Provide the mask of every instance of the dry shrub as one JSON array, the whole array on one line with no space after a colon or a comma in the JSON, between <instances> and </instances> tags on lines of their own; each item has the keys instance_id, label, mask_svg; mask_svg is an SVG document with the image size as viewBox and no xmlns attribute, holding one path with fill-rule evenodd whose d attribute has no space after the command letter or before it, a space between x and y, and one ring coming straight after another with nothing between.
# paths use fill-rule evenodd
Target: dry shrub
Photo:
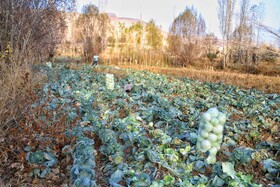
<instances>
[{"instance_id":1,"label":"dry shrub","mask_svg":"<svg viewBox=\"0 0 280 187\"><path fill-rule=\"evenodd\" d=\"M45 150L47 146L56 153L60 163L54 168L60 172L54 176L55 179L44 181L39 184L50 186L59 186L63 183L69 183L67 173L68 171L66 167L70 164L66 157L62 155L61 150L64 146L70 144L75 141L75 137L66 137L65 132L66 128L71 129L76 125L78 119L68 122L66 119L67 113L60 109L64 106L59 105L55 111L50 111L45 105L50 102L50 98L46 98L45 102L41 103L35 107L30 104L38 103L41 96L40 90L46 81L47 77L35 69L31 70L30 66L13 66L1 71L1 81L0 83L3 89L0 91L1 103L1 108L0 112L1 124L0 147L0 186L33 186L37 181L33 178L29 176L29 172L33 169L34 166L27 163L26 156L26 152L22 149L28 145L32 148L32 152L38 149ZM46 120L42 120L41 116L46 116Z\"/></svg>"},{"instance_id":2,"label":"dry shrub","mask_svg":"<svg viewBox=\"0 0 280 187\"><path fill-rule=\"evenodd\" d=\"M210 61L207 57L201 57L199 60L194 63L194 65L192 65L192 68L197 69L213 69L215 64L215 63Z\"/></svg>"},{"instance_id":3,"label":"dry shrub","mask_svg":"<svg viewBox=\"0 0 280 187\"><path fill-rule=\"evenodd\" d=\"M256 67L258 72L261 72L259 73L264 75L271 76L280 76L280 60L278 63L274 63L264 62L261 63Z\"/></svg>"},{"instance_id":4,"label":"dry shrub","mask_svg":"<svg viewBox=\"0 0 280 187\"><path fill-rule=\"evenodd\" d=\"M273 62L260 62L260 63L256 65L254 64L242 64L238 63L230 64L228 65L228 69L231 71L242 73L246 73L259 75L274 76L279 76L280 74L280 63Z\"/></svg>"},{"instance_id":5,"label":"dry shrub","mask_svg":"<svg viewBox=\"0 0 280 187\"><path fill-rule=\"evenodd\" d=\"M16 125L18 121L22 116L22 113L25 107L28 103L30 93L31 89L31 84L32 75L30 67L26 65L18 66L8 65L2 64L0 68L1 75L0 84L1 89L0 92L0 133L4 133L10 127Z\"/></svg>"},{"instance_id":6,"label":"dry shrub","mask_svg":"<svg viewBox=\"0 0 280 187\"><path fill-rule=\"evenodd\" d=\"M21 64L23 65L15 64L10 64L8 65L4 63L0 62L0 89L1 87L0 94L0 138L10 127L14 127L18 125L19 120L21 120L26 109L29 105L33 103L34 98L32 92L36 88L41 87L46 80L46 75L40 73L32 70L31 65L27 64Z\"/></svg>"},{"instance_id":7,"label":"dry shrub","mask_svg":"<svg viewBox=\"0 0 280 187\"><path fill-rule=\"evenodd\" d=\"M261 70L260 72L257 65L249 64L239 64L234 67L238 67L238 69L235 69L238 71L242 73L257 74L261 74Z\"/></svg>"},{"instance_id":8,"label":"dry shrub","mask_svg":"<svg viewBox=\"0 0 280 187\"><path fill-rule=\"evenodd\" d=\"M28 106L29 100L28 102L31 89L31 79L32 75L31 70L28 66L20 66L8 65L0 61L0 88L1 86L0 95L0 167L0 176L0 186L6 186L1 184L4 182L4 177L3 173L7 174L13 170L6 170L4 162L11 158L7 154L10 149L11 149L9 140L8 142L6 137L10 137L9 129L13 127L18 127L19 121L23 116L24 109L27 104ZM10 166L13 163L9 162Z\"/></svg>"}]
</instances>

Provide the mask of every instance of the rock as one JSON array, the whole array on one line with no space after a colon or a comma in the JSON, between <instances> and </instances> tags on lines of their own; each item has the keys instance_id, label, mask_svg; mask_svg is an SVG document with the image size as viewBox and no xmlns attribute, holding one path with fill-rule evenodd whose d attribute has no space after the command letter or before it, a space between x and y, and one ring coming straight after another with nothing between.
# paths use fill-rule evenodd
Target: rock
<instances>
[{"instance_id":1,"label":"rock","mask_svg":"<svg viewBox=\"0 0 280 187\"><path fill-rule=\"evenodd\" d=\"M124 87L124 91L126 92L130 92L132 89L134 85L132 84L134 83L129 83L131 84L126 84Z\"/></svg>"}]
</instances>

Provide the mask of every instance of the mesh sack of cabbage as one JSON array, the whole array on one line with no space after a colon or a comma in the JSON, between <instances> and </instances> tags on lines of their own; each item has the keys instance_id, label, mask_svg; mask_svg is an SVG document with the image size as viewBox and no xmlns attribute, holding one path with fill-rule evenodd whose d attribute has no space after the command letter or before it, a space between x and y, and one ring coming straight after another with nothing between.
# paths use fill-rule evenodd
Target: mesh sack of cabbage
<instances>
[{"instance_id":1,"label":"mesh sack of cabbage","mask_svg":"<svg viewBox=\"0 0 280 187\"><path fill-rule=\"evenodd\" d=\"M114 89L114 75L112 74L106 74L106 85L107 89L112 90Z\"/></svg>"},{"instance_id":2,"label":"mesh sack of cabbage","mask_svg":"<svg viewBox=\"0 0 280 187\"><path fill-rule=\"evenodd\" d=\"M209 154L206 160L208 164L214 164L216 161L216 155L219 149L220 149L220 145L222 142L224 125L226 121L226 115L221 112L219 112L217 108L211 108L203 114L199 125L198 136L196 147L198 151L205 152L209 151Z\"/></svg>"}]
</instances>

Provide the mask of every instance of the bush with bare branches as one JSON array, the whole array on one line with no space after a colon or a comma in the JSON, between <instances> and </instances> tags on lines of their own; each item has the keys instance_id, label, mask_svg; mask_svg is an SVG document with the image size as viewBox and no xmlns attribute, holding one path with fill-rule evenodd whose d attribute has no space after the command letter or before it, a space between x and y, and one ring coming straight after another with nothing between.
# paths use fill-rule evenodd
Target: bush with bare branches
<instances>
[{"instance_id":1,"label":"bush with bare branches","mask_svg":"<svg viewBox=\"0 0 280 187\"><path fill-rule=\"evenodd\" d=\"M1 88L0 95L0 131L8 127L11 123L16 124L22 110L25 106L28 100L23 100L29 95L32 73L30 68L32 64L41 62L54 56L56 46L60 41L65 28L65 25L63 17L63 12L70 7L72 0L2 0L0 8L0 84Z\"/></svg>"}]
</instances>

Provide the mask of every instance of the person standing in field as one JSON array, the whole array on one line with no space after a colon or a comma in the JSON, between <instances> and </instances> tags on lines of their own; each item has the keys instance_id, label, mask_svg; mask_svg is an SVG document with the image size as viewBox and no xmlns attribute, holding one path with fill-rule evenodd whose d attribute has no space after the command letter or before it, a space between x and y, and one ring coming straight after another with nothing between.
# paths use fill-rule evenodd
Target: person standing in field
<instances>
[{"instance_id":1,"label":"person standing in field","mask_svg":"<svg viewBox=\"0 0 280 187\"><path fill-rule=\"evenodd\" d=\"M93 64L91 65L95 66L93 65L98 65L99 56L98 55L94 55L93 60Z\"/></svg>"}]
</instances>

